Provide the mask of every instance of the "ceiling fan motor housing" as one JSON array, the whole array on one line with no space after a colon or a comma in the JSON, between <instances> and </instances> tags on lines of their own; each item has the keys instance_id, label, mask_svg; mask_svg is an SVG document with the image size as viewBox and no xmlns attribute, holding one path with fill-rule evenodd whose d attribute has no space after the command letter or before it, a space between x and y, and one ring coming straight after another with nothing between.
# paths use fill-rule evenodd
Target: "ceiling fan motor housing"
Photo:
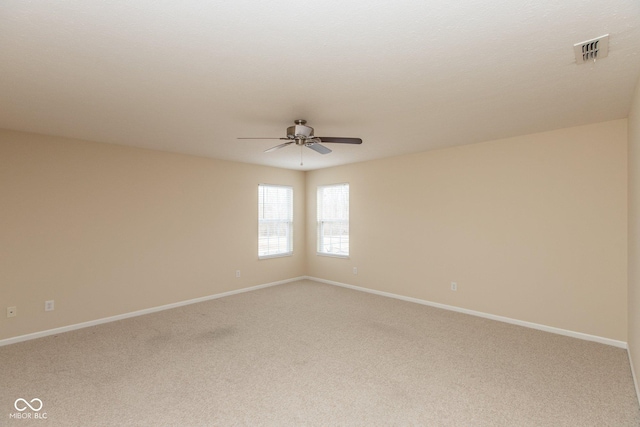
<instances>
[{"instance_id":1,"label":"ceiling fan motor housing","mask_svg":"<svg viewBox=\"0 0 640 427\"><path fill-rule=\"evenodd\" d=\"M298 125L287 127L287 137L292 139L296 138L300 138L304 139L313 137L313 128L302 124L296 124Z\"/></svg>"}]
</instances>

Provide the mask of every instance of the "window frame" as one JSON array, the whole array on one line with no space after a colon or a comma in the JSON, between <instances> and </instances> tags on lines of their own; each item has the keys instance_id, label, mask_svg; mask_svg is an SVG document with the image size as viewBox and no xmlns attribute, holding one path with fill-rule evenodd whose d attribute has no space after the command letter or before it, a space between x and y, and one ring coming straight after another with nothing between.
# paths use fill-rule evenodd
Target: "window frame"
<instances>
[{"instance_id":1,"label":"window frame","mask_svg":"<svg viewBox=\"0 0 640 427\"><path fill-rule=\"evenodd\" d=\"M257 232L258 242L258 260L293 256L294 250L294 241L293 237L294 229L294 195L293 186L287 185L260 183L258 186L258 228ZM265 193L262 191L267 188L287 189L289 192L289 219L264 219L264 201ZM271 253L261 254L262 228L264 223L282 224L286 224L287 234L286 239L287 251L283 252Z\"/></svg>"},{"instance_id":2,"label":"window frame","mask_svg":"<svg viewBox=\"0 0 640 427\"><path fill-rule=\"evenodd\" d=\"M323 256L349 259L351 253L350 240L350 184L347 182L333 184L319 185L318 184L316 194L316 240L316 255ZM324 202L322 199L322 190L331 187L346 187L347 191L346 222L344 219L336 218L321 218ZM324 227L328 223L338 224L342 223L343 229L346 223L347 237L346 241L347 249L346 253L342 252L341 253L331 252L324 250L324 239L322 238L324 231ZM339 246L343 245L342 237L339 237L340 241Z\"/></svg>"}]
</instances>

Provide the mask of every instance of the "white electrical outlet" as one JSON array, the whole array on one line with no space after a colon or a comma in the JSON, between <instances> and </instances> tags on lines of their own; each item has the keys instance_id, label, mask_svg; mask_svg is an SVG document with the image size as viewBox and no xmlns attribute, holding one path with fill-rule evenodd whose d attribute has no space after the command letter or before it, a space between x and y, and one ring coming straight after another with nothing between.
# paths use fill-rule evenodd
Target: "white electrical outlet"
<instances>
[{"instance_id":1,"label":"white electrical outlet","mask_svg":"<svg viewBox=\"0 0 640 427\"><path fill-rule=\"evenodd\" d=\"M358 274L358 269L357 267L353 267L353 274L356 275Z\"/></svg>"},{"instance_id":2,"label":"white electrical outlet","mask_svg":"<svg viewBox=\"0 0 640 427\"><path fill-rule=\"evenodd\" d=\"M17 315L17 307L13 306L14 307L7 307L7 318L16 317Z\"/></svg>"},{"instance_id":3,"label":"white electrical outlet","mask_svg":"<svg viewBox=\"0 0 640 427\"><path fill-rule=\"evenodd\" d=\"M45 311L53 311L54 309L54 300L47 300L49 301L45 301Z\"/></svg>"},{"instance_id":4,"label":"white electrical outlet","mask_svg":"<svg viewBox=\"0 0 640 427\"><path fill-rule=\"evenodd\" d=\"M451 291L457 291L457 283L455 282L451 282Z\"/></svg>"},{"instance_id":5,"label":"white electrical outlet","mask_svg":"<svg viewBox=\"0 0 640 427\"><path fill-rule=\"evenodd\" d=\"M241 276L241 272L240 270L236 270L236 278L242 277Z\"/></svg>"}]
</instances>

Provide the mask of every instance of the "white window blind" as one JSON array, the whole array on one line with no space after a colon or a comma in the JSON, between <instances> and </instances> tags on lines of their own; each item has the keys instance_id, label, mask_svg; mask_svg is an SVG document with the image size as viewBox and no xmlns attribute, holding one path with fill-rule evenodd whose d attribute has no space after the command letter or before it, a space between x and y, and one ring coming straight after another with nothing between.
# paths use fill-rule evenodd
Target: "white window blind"
<instances>
[{"instance_id":1,"label":"white window blind","mask_svg":"<svg viewBox=\"0 0 640 427\"><path fill-rule=\"evenodd\" d=\"M336 184L338 185L319 186L317 190L317 238L318 246L317 250L319 254L339 256L349 256L349 184Z\"/></svg>"},{"instance_id":2,"label":"white window blind","mask_svg":"<svg viewBox=\"0 0 640 427\"><path fill-rule=\"evenodd\" d=\"M258 254L260 258L278 256L292 255L293 249L293 188L288 186L266 185L261 184L258 188L259 192L258 203L259 217Z\"/></svg>"}]
</instances>

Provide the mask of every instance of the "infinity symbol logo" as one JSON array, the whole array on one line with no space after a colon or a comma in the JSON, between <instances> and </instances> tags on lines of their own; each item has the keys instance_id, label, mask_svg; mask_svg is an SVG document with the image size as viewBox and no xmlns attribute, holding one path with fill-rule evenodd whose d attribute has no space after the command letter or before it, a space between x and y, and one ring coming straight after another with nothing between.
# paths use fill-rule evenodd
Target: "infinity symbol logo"
<instances>
[{"instance_id":1,"label":"infinity symbol logo","mask_svg":"<svg viewBox=\"0 0 640 427\"><path fill-rule=\"evenodd\" d=\"M15 409L21 412L26 410L28 408L27 407L36 412L41 410L43 406L43 402L40 399L36 398L33 399L29 402L22 398L18 398L14 403L14 405ZM23 402L24 406L20 407L18 406L19 402ZM32 404L35 402L39 403L39 405L36 409L37 404L33 406L30 404Z\"/></svg>"}]
</instances>

